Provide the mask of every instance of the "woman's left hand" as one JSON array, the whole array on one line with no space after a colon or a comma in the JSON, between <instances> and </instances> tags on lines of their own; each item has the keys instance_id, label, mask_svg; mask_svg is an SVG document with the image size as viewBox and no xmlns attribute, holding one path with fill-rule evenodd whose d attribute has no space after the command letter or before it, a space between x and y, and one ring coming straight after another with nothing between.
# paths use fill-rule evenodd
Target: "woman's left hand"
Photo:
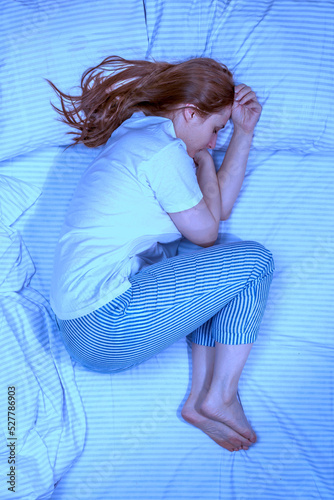
<instances>
[{"instance_id":1,"label":"woman's left hand","mask_svg":"<svg viewBox=\"0 0 334 500\"><path fill-rule=\"evenodd\" d=\"M234 129L240 129L246 133L252 133L259 118L262 110L262 106L259 103L255 94L250 87L244 84L240 84L235 87L235 95L231 117L234 124Z\"/></svg>"}]
</instances>

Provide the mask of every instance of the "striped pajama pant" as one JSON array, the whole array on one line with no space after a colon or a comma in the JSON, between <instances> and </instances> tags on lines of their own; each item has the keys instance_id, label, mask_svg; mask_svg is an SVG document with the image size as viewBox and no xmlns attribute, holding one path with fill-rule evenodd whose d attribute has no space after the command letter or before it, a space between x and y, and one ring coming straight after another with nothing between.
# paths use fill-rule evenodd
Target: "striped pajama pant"
<instances>
[{"instance_id":1,"label":"striped pajama pant","mask_svg":"<svg viewBox=\"0 0 334 500\"><path fill-rule=\"evenodd\" d=\"M232 243L215 245L206 249L192 244L195 250L166 259L143 269L129 279L131 287L122 294L102 307L87 315L76 319L66 320L57 319L61 335L67 351L76 362L93 371L112 373L128 369L145 361L185 336L194 343L207 346L215 346L215 341L232 345L253 343L256 339L265 308L274 269L273 257L265 247L255 241L238 241Z\"/></svg>"}]
</instances>

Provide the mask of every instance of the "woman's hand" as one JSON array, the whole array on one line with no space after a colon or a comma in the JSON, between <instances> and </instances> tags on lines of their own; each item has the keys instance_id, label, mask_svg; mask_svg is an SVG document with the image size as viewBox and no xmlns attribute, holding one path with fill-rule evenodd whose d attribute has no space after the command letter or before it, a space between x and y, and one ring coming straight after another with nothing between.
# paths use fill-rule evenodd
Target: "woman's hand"
<instances>
[{"instance_id":1,"label":"woman's hand","mask_svg":"<svg viewBox=\"0 0 334 500\"><path fill-rule=\"evenodd\" d=\"M262 110L262 108L257 99L255 94L250 87L244 84L240 84L235 87L235 95L231 117L234 124L234 130L240 130L248 134L252 133L259 118Z\"/></svg>"},{"instance_id":2,"label":"woman's hand","mask_svg":"<svg viewBox=\"0 0 334 500\"><path fill-rule=\"evenodd\" d=\"M213 159L207 149L202 149L195 154L193 159L194 159L195 164L197 167L202 165L204 164L214 165Z\"/></svg>"}]
</instances>

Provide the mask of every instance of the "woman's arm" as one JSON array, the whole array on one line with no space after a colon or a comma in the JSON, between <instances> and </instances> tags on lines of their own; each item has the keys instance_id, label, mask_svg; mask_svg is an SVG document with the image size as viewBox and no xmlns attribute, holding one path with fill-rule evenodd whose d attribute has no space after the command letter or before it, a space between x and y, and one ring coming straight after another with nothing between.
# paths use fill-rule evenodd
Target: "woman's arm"
<instances>
[{"instance_id":1,"label":"woman's arm","mask_svg":"<svg viewBox=\"0 0 334 500\"><path fill-rule=\"evenodd\" d=\"M256 124L261 114L262 108L258 102L255 93L247 85L241 84L235 87L235 99L233 104L231 117L234 124L234 131L223 161L221 166L217 174L221 196L221 220L225 220L229 217L240 190L244 177L254 130Z\"/></svg>"},{"instance_id":2,"label":"woman's arm","mask_svg":"<svg viewBox=\"0 0 334 500\"><path fill-rule=\"evenodd\" d=\"M204 200L212 216L214 223L214 234L215 236L214 241L217 239L219 227L219 223L221 219L221 195L217 175L212 157L206 149L198 152L194 157L194 161L197 166L196 174L198 183L203 195Z\"/></svg>"},{"instance_id":3,"label":"woman's arm","mask_svg":"<svg viewBox=\"0 0 334 500\"><path fill-rule=\"evenodd\" d=\"M221 199L217 176L213 160L211 156L207 150L202 150L195 154L194 160L197 166L196 174L198 183L203 195L203 199L194 207L184 211L175 213L168 213L172 220L183 236L199 246L206 247L212 246L217 239L221 214Z\"/></svg>"},{"instance_id":4,"label":"woman's arm","mask_svg":"<svg viewBox=\"0 0 334 500\"><path fill-rule=\"evenodd\" d=\"M253 133L246 133L241 130L234 130L232 137L221 166L217 174L220 189L221 197L220 201L221 205L221 220L227 220L231 212L240 190L243 182L249 154Z\"/></svg>"}]
</instances>

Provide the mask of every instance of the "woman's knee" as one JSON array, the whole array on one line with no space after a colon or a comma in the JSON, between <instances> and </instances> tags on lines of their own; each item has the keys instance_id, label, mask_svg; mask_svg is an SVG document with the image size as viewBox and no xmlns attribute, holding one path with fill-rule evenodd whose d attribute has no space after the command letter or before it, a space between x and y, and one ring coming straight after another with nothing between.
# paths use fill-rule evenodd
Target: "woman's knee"
<instances>
[{"instance_id":1,"label":"woman's knee","mask_svg":"<svg viewBox=\"0 0 334 500\"><path fill-rule=\"evenodd\" d=\"M236 269L242 270L248 275L250 275L250 279L257 278L274 272L274 261L272 253L263 245L255 241L239 241L237 242L230 243L227 245L218 245L222 253L222 258L226 257L230 258Z\"/></svg>"},{"instance_id":2,"label":"woman's knee","mask_svg":"<svg viewBox=\"0 0 334 500\"><path fill-rule=\"evenodd\" d=\"M253 277L258 277L274 273L275 268L274 259L271 251L267 249L264 245L255 241L247 241L243 243L245 243L250 253L254 259L254 267L252 273Z\"/></svg>"},{"instance_id":3,"label":"woman's knee","mask_svg":"<svg viewBox=\"0 0 334 500\"><path fill-rule=\"evenodd\" d=\"M272 253L262 244L256 241L247 240L245 241L238 241L225 244L218 244L206 249L209 253L214 253L218 252L219 258L232 258L239 266L242 262L246 267L253 266L268 268L268 272L274 269L274 261ZM204 252L203 256L205 256Z\"/></svg>"}]
</instances>

